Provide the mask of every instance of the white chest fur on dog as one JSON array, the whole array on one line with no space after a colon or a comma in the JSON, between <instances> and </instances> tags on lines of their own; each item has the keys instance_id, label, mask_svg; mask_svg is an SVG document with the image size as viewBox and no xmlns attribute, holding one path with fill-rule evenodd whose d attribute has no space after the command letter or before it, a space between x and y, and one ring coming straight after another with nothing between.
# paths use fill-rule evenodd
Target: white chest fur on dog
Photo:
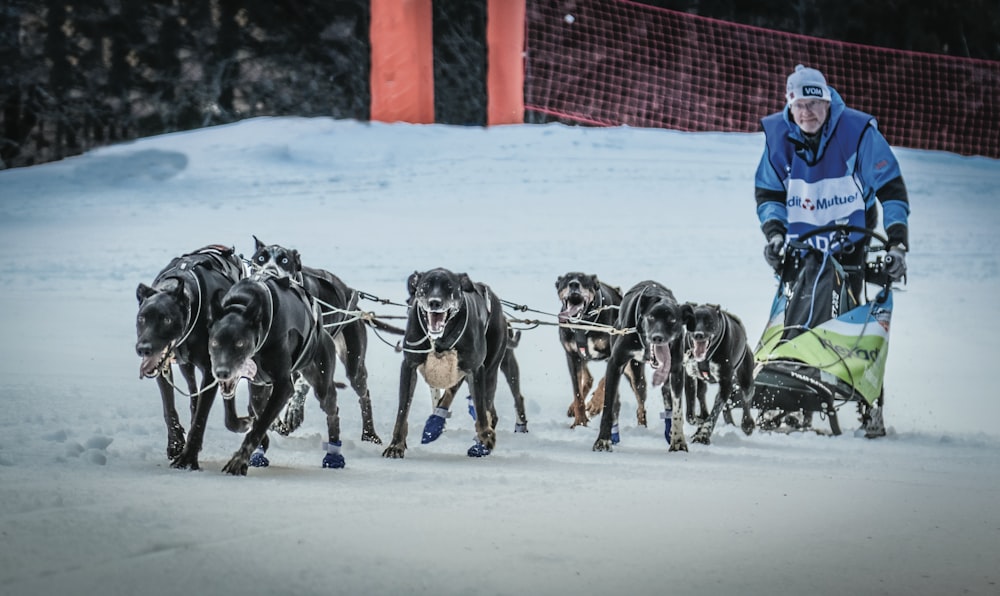
<instances>
[{"instance_id":1,"label":"white chest fur on dog","mask_svg":"<svg viewBox=\"0 0 1000 596\"><path fill-rule=\"evenodd\" d=\"M703 373L700 368L700 363L690 356L690 353L686 353L684 361L684 367L687 374L692 377L698 378L702 378L708 382L717 383L720 377L720 366L714 362L709 362L708 373L710 378L704 378Z\"/></svg>"},{"instance_id":2,"label":"white chest fur on dog","mask_svg":"<svg viewBox=\"0 0 1000 596\"><path fill-rule=\"evenodd\" d=\"M429 353L425 362L417 367L429 386L438 389L450 389L463 379L465 375L458 367L458 353L455 349L442 352L433 351Z\"/></svg>"}]
</instances>

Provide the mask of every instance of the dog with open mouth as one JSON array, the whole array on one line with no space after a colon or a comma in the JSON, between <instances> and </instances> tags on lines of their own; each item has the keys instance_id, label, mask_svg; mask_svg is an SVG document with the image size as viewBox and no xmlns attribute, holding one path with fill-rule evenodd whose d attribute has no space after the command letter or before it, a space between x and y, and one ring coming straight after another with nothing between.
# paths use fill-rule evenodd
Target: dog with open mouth
<instances>
[{"instance_id":1,"label":"dog with open mouth","mask_svg":"<svg viewBox=\"0 0 1000 596\"><path fill-rule=\"evenodd\" d=\"M222 469L224 473L245 476L253 454L266 440L266 433L294 392L295 373L301 374L313 389L327 420L328 443L323 444L327 451L322 463L323 468L343 468L345 463L341 450L340 425L336 388L333 378L337 352L332 338L323 328L310 296L289 277L264 274L243 279L235 284L221 299L212 301L213 322L209 331L208 348L213 370L224 398L231 401L240 378L247 378L251 385L252 422L240 447Z\"/></svg>"},{"instance_id":2,"label":"dog with open mouth","mask_svg":"<svg viewBox=\"0 0 1000 596\"><path fill-rule=\"evenodd\" d=\"M266 244L254 236L255 251L250 260L251 272L290 277L302 286L318 305L324 327L334 340L338 358L344 366L349 383L358 396L362 415L362 440L378 444L383 443L374 426L366 363L368 339L366 327L371 326L376 329L401 336L405 331L375 318L359 318L354 315L358 310L359 293L329 271L302 265L299 251L274 244ZM297 383L296 391L282 419L277 421L275 430L284 435L291 434L304 419L304 395L309 389L304 383Z\"/></svg>"},{"instance_id":3,"label":"dog with open mouth","mask_svg":"<svg viewBox=\"0 0 1000 596\"><path fill-rule=\"evenodd\" d=\"M741 428L746 435L752 434L755 425L750 406L754 393L754 382L753 377L754 359L747 340L746 330L740 319L716 305L687 303L681 307L682 316L686 329L686 337L684 355L684 373L697 383L697 396L704 410L704 398L708 383L716 383L720 386L711 410L692 437L692 441L708 445L720 412L724 412L726 422L732 424L731 407L735 404L742 408Z\"/></svg>"},{"instance_id":4,"label":"dog with open mouth","mask_svg":"<svg viewBox=\"0 0 1000 596\"><path fill-rule=\"evenodd\" d=\"M610 356L611 334L599 328L612 329L616 320L622 297L619 289L599 280L597 275L575 272L569 272L557 278L555 285L561 308L558 315L560 340L565 352L573 389L573 399L566 415L574 419L571 427L586 426L590 417L598 415L602 411L605 397L605 377L601 378L589 402L585 401L593 385L593 378L588 367L588 361L605 361ZM641 426L646 426L645 398L646 394L645 378L642 372L643 364L633 360L628 363L625 372L637 401L637 423Z\"/></svg>"},{"instance_id":5,"label":"dog with open mouth","mask_svg":"<svg viewBox=\"0 0 1000 596\"><path fill-rule=\"evenodd\" d=\"M661 386L664 405L665 435L670 451L688 451L683 432L683 407L684 375L682 366L685 329L681 315L681 308L670 289L656 282L647 280L637 284L627 291L623 297L615 327L620 334L614 334L605 377L605 400L598 437L593 446L594 451L612 451L612 445L618 442L616 430L620 406L619 385L626 366L632 361L649 364L653 369L651 383L654 387Z\"/></svg>"},{"instance_id":6,"label":"dog with open mouth","mask_svg":"<svg viewBox=\"0 0 1000 596\"><path fill-rule=\"evenodd\" d=\"M408 419L418 372L432 388L446 390L454 388L462 381L468 382L475 414L476 442L467 452L470 457L488 456L495 447L497 417L494 400L499 371L508 347L508 327L499 297L484 283L474 283L466 273L455 273L443 267L423 272L415 272L407 279L409 310L406 331L402 344L403 360L401 365L398 412L390 445L382 452L386 458L403 458L407 447Z\"/></svg>"},{"instance_id":7,"label":"dog with open mouth","mask_svg":"<svg viewBox=\"0 0 1000 596\"><path fill-rule=\"evenodd\" d=\"M140 359L140 378L155 378L159 389L167 431L167 454L173 468L199 470L198 454L202 446L207 419L217 392L216 381L212 371L208 349L208 337L211 320L209 304L213 297L225 294L243 275L242 262L231 247L211 245L173 259L158 274L150 286L142 283L137 286L136 295L139 305L136 321L137 340L135 350ZM172 369L173 360L177 363L189 391L192 417L187 438L175 407L175 388ZM200 388L196 380L196 368L201 374Z\"/></svg>"}]
</instances>

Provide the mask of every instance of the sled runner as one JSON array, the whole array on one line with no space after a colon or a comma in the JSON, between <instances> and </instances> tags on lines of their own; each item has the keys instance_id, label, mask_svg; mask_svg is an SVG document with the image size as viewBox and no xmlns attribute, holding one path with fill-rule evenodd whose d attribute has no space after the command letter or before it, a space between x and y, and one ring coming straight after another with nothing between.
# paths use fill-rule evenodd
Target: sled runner
<instances>
[{"instance_id":1,"label":"sled runner","mask_svg":"<svg viewBox=\"0 0 1000 596\"><path fill-rule=\"evenodd\" d=\"M884 270L888 261L886 238L876 232L850 225L836 224L817 228L789 243L767 326L755 350L755 391L752 405L759 410L758 426L763 430L814 430L822 434L827 432L812 428L812 414L817 413L829 420L829 434L842 434L837 411L847 403L855 403L867 437L883 436L885 432L881 409L883 385L893 304L891 282ZM850 254L856 250L876 255L870 262L860 255L852 271L833 258L834 254ZM854 296L850 280L862 275L865 282L852 284L865 296ZM868 284L879 286L875 296L868 300Z\"/></svg>"}]
</instances>

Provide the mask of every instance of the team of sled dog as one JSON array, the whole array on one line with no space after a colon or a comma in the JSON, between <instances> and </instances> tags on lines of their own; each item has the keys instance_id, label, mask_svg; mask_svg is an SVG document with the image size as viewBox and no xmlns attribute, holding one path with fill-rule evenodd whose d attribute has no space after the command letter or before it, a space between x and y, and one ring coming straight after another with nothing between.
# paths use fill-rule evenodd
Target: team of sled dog
<instances>
[{"instance_id":1,"label":"team of sled dog","mask_svg":"<svg viewBox=\"0 0 1000 596\"><path fill-rule=\"evenodd\" d=\"M497 420L494 397L499 374L503 374L515 399L515 432L528 432L515 349L520 336L503 312L503 303L488 285L444 268L412 273L408 279L406 328L394 326L358 309L359 293L327 270L303 266L298 251L255 239L255 251L248 263L231 248L215 244L172 259L150 284L138 284L137 344L141 378L155 378L160 391L167 430L167 455L172 467L196 469L210 408L221 389L227 430L244 433L242 444L222 469L232 475L245 475L249 466L267 466L268 430L288 435L302 423L305 396L311 388L327 418L324 468L344 467L337 393L334 369L339 358L362 409L362 440L382 444L375 429L366 370L367 327L402 336L396 348L402 355L397 418L384 457L403 458L407 447L409 411L419 374L431 388L433 409L422 434L422 443L433 441L442 433L453 399L464 382L469 387L469 411L475 418L476 441L468 451L470 457L488 456L495 447ZM572 382L573 400L567 412L575 428L600 414L600 430L592 449L609 452L618 441L619 389L623 374L637 398L637 424L646 426L646 363L652 368L651 385L662 389L665 436L670 451L687 450L683 421L698 425L691 441L708 444L720 413L732 424L731 407L742 407L741 430L752 434L753 358L742 321L716 305L680 303L668 287L654 281L641 281L624 293L590 274L573 272L560 276L555 283L561 306L557 323ZM175 390L190 397L191 421L186 436L174 403ZM249 380L249 412L241 417L234 401L236 387L241 377ZM606 374L595 384L587 362L607 361ZM708 383L720 385L712 409L707 410L705 398ZM174 385L173 363L185 381L187 392Z\"/></svg>"}]
</instances>

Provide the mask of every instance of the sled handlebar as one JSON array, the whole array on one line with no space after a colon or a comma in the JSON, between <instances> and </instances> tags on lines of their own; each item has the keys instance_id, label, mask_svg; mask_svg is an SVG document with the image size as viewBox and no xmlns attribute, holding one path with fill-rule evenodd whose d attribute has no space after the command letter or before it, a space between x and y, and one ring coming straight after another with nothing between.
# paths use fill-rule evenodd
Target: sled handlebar
<instances>
[{"instance_id":1,"label":"sled handlebar","mask_svg":"<svg viewBox=\"0 0 1000 596\"><path fill-rule=\"evenodd\" d=\"M798 249L823 254L822 251L806 241L812 238L823 234L835 233L834 239L841 245L843 252L848 253L852 252L859 246L864 247L870 239L876 240L879 244L872 245L867 247L870 252L884 252L888 250L888 239L879 232L862 227L844 224L829 224L809 231L788 242L788 249ZM892 281L885 271L892 258L890 254L883 257L879 256L875 261L863 263L863 273L865 282L875 284L887 289L891 287ZM789 273L784 267L794 250L786 250L784 256L785 264L778 266L779 275ZM859 234L863 237L863 241L851 242L849 238L851 234Z\"/></svg>"},{"instance_id":2,"label":"sled handlebar","mask_svg":"<svg viewBox=\"0 0 1000 596\"><path fill-rule=\"evenodd\" d=\"M833 233L837 233L837 239L846 241L851 234L861 234L864 238L878 240L882 246L875 246L870 249L874 251L882 251L887 249L888 239L877 231L862 227L844 224L829 224L808 231L789 242L789 246L817 250L813 246L806 243L806 241L814 237L822 234ZM853 242L844 242L844 246L853 245L858 244Z\"/></svg>"}]
</instances>

